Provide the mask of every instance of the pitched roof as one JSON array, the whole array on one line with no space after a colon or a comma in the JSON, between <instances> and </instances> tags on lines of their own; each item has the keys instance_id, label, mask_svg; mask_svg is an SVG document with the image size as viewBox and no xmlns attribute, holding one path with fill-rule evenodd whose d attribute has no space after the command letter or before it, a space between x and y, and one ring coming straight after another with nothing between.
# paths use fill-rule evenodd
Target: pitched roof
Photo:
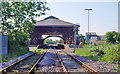
<instances>
[{"instance_id":1,"label":"pitched roof","mask_svg":"<svg viewBox=\"0 0 120 74\"><path fill-rule=\"evenodd\" d=\"M43 20L39 21L34 25L37 26L74 26L74 25L78 26L78 25L68 22L61 20L60 21L57 17L51 16L48 17Z\"/></svg>"},{"instance_id":2,"label":"pitched roof","mask_svg":"<svg viewBox=\"0 0 120 74\"><path fill-rule=\"evenodd\" d=\"M87 34L92 35L96 35L96 32L88 32L90 33L86 32L86 35L89 35Z\"/></svg>"}]
</instances>

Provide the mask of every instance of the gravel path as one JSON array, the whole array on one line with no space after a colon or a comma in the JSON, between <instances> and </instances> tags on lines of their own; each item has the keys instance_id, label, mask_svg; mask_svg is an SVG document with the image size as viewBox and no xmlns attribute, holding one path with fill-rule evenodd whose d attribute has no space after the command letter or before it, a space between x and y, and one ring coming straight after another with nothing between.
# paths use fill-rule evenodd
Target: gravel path
<instances>
[{"instance_id":1,"label":"gravel path","mask_svg":"<svg viewBox=\"0 0 120 74\"><path fill-rule=\"evenodd\" d=\"M58 55L61 59L61 60L66 68L68 72L88 72L88 70L87 70L74 60L69 56L62 51L60 50L56 50L58 51Z\"/></svg>"},{"instance_id":2,"label":"gravel path","mask_svg":"<svg viewBox=\"0 0 120 74\"><path fill-rule=\"evenodd\" d=\"M63 72L59 62L58 63L58 59L55 53L54 49L49 49L47 53L45 55L43 59L39 64L39 67L37 69L38 72Z\"/></svg>"},{"instance_id":3,"label":"gravel path","mask_svg":"<svg viewBox=\"0 0 120 74\"><path fill-rule=\"evenodd\" d=\"M98 72L118 72L113 69L117 69L118 64L114 64L116 63L112 64L111 64L107 62L99 62L95 60L87 59L86 57L82 56L79 55L74 53L70 53L70 54L79 60L84 63Z\"/></svg>"}]
</instances>

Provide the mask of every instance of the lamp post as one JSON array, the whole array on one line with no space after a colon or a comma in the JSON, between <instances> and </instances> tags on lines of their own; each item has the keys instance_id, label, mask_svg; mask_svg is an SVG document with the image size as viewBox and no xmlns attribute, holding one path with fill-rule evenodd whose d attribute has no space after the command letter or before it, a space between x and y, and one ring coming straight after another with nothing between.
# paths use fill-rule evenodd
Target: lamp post
<instances>
[{"instance_id":1,"label":"lamp post","mask_svg":"<svg viewBox=\"0 0 120 74\"><path fill-rule=\"evenodd\" d=\"M81 26L78 25L74 26L74 30L73 28L74 34L74 51L73 51L74 53L76 48L76 44L77 40L76 42L77 39L76 38L78 34L78 30L79 32L78 28Z\"/></svg>"},{"instance_id":2,"label":"lamp post","mask_svg":"<svg viewBox=\"0 0 120 74\"><path fill-rule=\"evenodd\" d=\"M84 10L88 11L88 37L89 39L89 11L93 11L92 10L91 8L87 8ZM88 40L88 41L89 41L90 40Z\"/></svg>"},{"instance_id":3,"label":"lamp post","mask_svg":"<svg viewBox=\"0 0 120 74\"><path fill-rule=\"evenodd\" d=\"M72 30L74 31L74 49L73 53L75 53L76 45L76 30Z\"/></svg>"}]
</instances>

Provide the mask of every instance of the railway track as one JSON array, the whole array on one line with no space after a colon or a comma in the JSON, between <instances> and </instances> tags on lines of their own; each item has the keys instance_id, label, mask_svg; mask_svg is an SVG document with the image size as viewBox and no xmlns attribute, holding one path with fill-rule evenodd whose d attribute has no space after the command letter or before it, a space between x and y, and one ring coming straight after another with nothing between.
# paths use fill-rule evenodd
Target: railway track
<instances>
[{"instance_id":1,"label":"railway track","mask_svg":"<svg viewBox=\"0 0 120 74\"><path fill-rule=\"evenodd\" d=\"M85 72L97 74L97 72L83 63L79 61L75 58L73 57L69 54L63 50L62 49L60 50L56 50L56 54L59 60L59 61L61 64L63 71L67 74L73 72Z\"/></svg>"},{"instance_id":2,"label":"railway track","mask_svg":"<svg viewBox=\"0 0 120 74\"><path fill-rule=\"evenodd\" d=\"M52 47L53 49L52 50L50 48L51 52L48 52L46 51L45 53L42 54L37 54L37 53L31 54L31 55L15 63L15 64L13 64L11 66L7 67L0 71L1 72L4 74L4 73L15 72L15 73L25 73L25 72L29 74L34 73L37 71L37 72L64 72L65 74L68 74L72 72L88 72L88 73L94 73L94 74L97 74L97 72L86 65L85 64L79 61L78 60L70 55L71 55L64 51L64 50L61 49L61 50L60 49L57 50L57 49L55 49L55 47ZM48 68L48 70L46 69L46 71L41 71L42 68L47 67L45 65L42 66L40 63L41 61L43 61L43 64L45 63L45 61L47 61L47 63L49 63L49 64L47 68ZM43 58L44 56L46 54L46 55L48 58L47 59L46 58ZM48 61L47 59L50 58L49 60L51 60L51 62ZM51 54L46 54L46 52L48 53L51 53ZM49 58L48 56L50 56ZM50 64L51 66L49 66ZM53 62L55 62L53 63ZM53 65L53 64L55 64ZM54 52L55 51L55 52ZM43 60L44 60L44 61ZM38 70L38 71L37 70Z\"/></svg>"},{"instance_id":3,"label":"railway track","mask_svg":"<svg viewBox=\"0 0 120 74\"><path fill-rule=\"evenodd\" d=\"M7 73L12 73L10 72L19 73L26 73L30 74L30 73L34 72L36 65L37 67L37 63L39 63L42 59L46 53L47 51L45 53L41 54L34 53L27 57L21 60L20 60L17 62L13 64L12 64L9 66L1 70L0 73L4 73L2 74Z\"/></svg>"},{"instance_id":4,"label":"railway track","mask_svg":"<svg viewBox=\"0 0 120 74\"><path fill-rule=\"evenodd\" d=\"M45 56L44 57L42 61L39 62L41 63L39 63L37 68L37 72L63 72L60 64L56 55L55 50L52 46L51 48L53 49L49 49Z\"/></svg>"}]
</instances>

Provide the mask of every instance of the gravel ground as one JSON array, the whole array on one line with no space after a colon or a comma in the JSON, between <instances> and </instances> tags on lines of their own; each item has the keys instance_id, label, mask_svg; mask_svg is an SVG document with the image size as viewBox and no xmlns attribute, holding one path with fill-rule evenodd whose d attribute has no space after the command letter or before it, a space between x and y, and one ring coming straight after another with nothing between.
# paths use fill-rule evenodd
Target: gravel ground
<instances>
[{"instance_id":1,"label":"gravel ground","mask_svg":"<svg viewBox=\"0 0 120 74\"><path fill-rule=\"evenodd\" d=\"M49 49L47 53L45 55L43 59L39 64L39 67L37 69L38 72L62 72L62 69L59 62L58 63L58 59L55 53L54 49Z\"/></svg>"},{"instance_id":2,"label":"gravel ground","mask_svg":"<svg viewBox=\"0 0 120 74\"><path fill-rule=\"evenodd\" d=\"M58 50L58 55L61 59L61 60L66 68L68 72L88 72L88 70L87 70L74 60L69 56L62 51L60 50Z\"/></svg>"},{"instance_id":3,"label":"gravel ground","mask_svg":"<svg viewBox=\"0 0 120 74\"><path fill-rule=\"evenodd\" d=\"M95 71L100 72L118 72L113 69L117 69L118 64L112 63L114 64L111 64L107 62L99 62L95 60L89 59L85 58L87 57L81 56L79 55L74 53L70 53L70 54L79 60L87 65L95 70Z\"/></svg>"}]
</instances>

